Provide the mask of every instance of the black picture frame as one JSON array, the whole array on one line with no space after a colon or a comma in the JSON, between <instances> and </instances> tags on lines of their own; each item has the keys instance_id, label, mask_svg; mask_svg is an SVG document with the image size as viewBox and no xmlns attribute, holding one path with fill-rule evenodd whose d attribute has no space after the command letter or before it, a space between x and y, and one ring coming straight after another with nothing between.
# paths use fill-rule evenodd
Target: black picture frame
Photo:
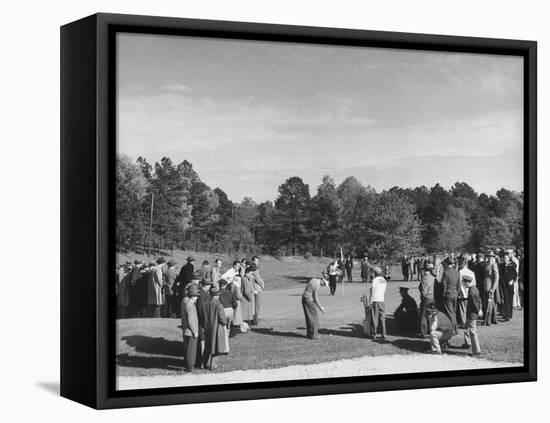
<instances>
[{"instance_id":1,"label":"black picture frame","mask_svg":"<svg viewBox=\"0 0 550 423\"><path fill-rule=\"evenodd\" d=\"M141 16L99 13L61 27L61 395L65 397L97 409L332 394L532 381L537 379L537 323L536 319L537 273L537 179L536 159L537 149L537 43L526 41L326 28ZM524 147L525 239L525 276L529 281L525 293L527 308L524 321L525 345L524 367L513 368L324 379L122 391L114 390L115 360L114 329L114 294L109 288L115 263L114 226L115 100L116 32L181 35L339 45L512 55L524 57Z\"/></svg>"}]
</instances>

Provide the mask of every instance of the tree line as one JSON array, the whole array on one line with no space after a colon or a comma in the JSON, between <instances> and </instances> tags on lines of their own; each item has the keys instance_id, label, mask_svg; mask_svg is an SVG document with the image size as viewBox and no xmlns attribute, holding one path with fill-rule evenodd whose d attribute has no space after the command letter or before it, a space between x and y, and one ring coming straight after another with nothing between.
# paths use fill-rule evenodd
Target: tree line
<instances>
[{"instance_id":1,"label":"tree line","mask_svg":"<svg viewBox=\"0 0 550 423\"><path fill-rule=\"evenodd\" d=\"M378 193L370 185L365 187L352 175L337 185L331 176L324 176L314 195L310 195L309 186L298 176L289 177L279 186L275 201L257 203L247 196L239 203L233 202L220 187L212 188L204 183L188 161L175 164L167 156L152 165L141 157L135 162L125 156L118 156L116 167L116 246L118 251L147 250L149 245L159 249L192 249L212 252L283 255L304 255L335 256L342 250L357 255L367 252L372 257L389 259L402 255L492 247L523 247L523 194L502 188L495 195L479 194L465 182L456 182L448 191L439 184L430 187L402 188L396 187Z\"/></svg>"}]
</instances>

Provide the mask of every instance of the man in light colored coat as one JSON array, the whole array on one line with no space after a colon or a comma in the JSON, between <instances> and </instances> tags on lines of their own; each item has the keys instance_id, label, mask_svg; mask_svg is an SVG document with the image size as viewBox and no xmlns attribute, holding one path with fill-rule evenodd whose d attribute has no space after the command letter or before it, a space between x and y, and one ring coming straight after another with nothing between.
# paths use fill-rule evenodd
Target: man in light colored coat
<instances>
[{"instance_id":1,"label":"man in light colored coat","mask_svg":"<svg viewBox=\"0 0 550 423\"><path fill-rule=\"evenodd\" d=\"M217 258L214 263L210 271L210 280L213 286L214 285L218 285L218 281L222 278L221 272L222 260L219 258Z\"/></svg>"},{"instance_id":2,"label":"man in light colored coat","mask_svg":"<svg viewBox=\"0 0 550 423\"><path fill-rule=\"evenodd\" d=\"M164 303L164 296L163 292L164 280L164 263L167 261L161 256L157 261L157 265L152 268L149 275L148 290L148 303L150 310L149 317L161 317L161 312L160 314L161 307Z\"/></svg>"}]
</instances>

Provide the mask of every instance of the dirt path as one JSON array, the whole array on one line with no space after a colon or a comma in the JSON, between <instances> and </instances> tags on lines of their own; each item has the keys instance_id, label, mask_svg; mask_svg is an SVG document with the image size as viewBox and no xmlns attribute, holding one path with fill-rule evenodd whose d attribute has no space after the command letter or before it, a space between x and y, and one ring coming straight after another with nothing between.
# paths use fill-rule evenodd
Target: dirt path
<instances>
[{"instance_id":1,"label":"dirt path","mask_svg":"<svg viewBox=\"0 0 550 423\"><path fill-rule=\"evenodd\" d=\"M117 389L121 390L166 387L192 386L218 384L271 381L357 376L379 375L393 373L409 373L437 371L464 370L505 367L517 367L523 365L519 363L496 362L477 358L449 355L436 356L425 354L410 354L408 355L396 355L373 357L365 357L335 361L325 363L286 367L273 369L229 371L225 373L162 375L143 377L119 376L117 380Z\"/></svg>"}]
</instances>

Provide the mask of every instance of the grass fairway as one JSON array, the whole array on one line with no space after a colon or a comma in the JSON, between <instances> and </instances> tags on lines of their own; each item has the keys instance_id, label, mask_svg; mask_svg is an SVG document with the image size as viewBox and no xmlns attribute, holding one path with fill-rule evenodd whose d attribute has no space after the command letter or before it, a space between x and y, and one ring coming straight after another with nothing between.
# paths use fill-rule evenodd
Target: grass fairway
<instances>
[{"instance_id":1,"label":"grass fairway","mask_svg":"<svg viewBox=\"0 0 550 423\"><path fill-rule=\"evenodd\" d=\"M318 276L330 263L330 259L324 258L312 257L306 260L300 257L285 257L277 258L270 256L260 256L261 275L266 282L268 290L281 289L294 287L299 283L305 282L313 276ZM231 267L232 262L237 259L241 259L244 257L231 256L220 254L188 251L174 250L173 254L164 256L167 258L172 258L179 264L177 265L178 271L186 262L186 258L191 254L195 259L195 269L199 268L204 260L208 260L211 265L217 257L221 258L223 262L222 271L224 271ZM125 254L117 253L117 262L122 263L138 259L142 260L146 263L153 259L146 256L134 253ZM359 280L360 274L359 267L355 271L356 276Z\"/></svg>"},{"instance_id":2,"label":"grass fairway","mask_svg":"<svg viewBox=\"0 0 550 423\"><path fill-rule=\"evenodd\" d=\"M338 286L336 296L329 296L327 287L320 298L328 313L321 316L320 340L312 341L305 338L304 318L301 306L301 295L304 289L303 282L309 277L317 275L323 266L321 262L285 263L272 258L273 262L264 259L261 264L261 271L268 287L264 294L262 317L259 327L246 334L241 334L230 340L231 354L217 358L216 364L220 366L215 372L225 372L238 370L279 368L287 366L319 363L368 356L380 356L416 354L429 351L429 342L424 339L405 336L396 332L393 323L393 312L400 302L398 286L407 286L415 300L419 297L417 286L418 282L393 281L389 283L386 296L387 323L388 335L386 341L373 341L362 337L362 321L364 317L364 309L358 298L366 291L367 285L359 283L345 284L345 295L342 295L342 286ZM179 319L127 319L117 321L117 375L123 376L183 375L182 334ZM515 311L514 320L489 327L479 327L478 331L483 352L482 359L512 363L523 363L523 312ZM468 355L471 351L451 347L446 354L451 355ZM463 343L461 330L459 336L453 338L452 343L459 346Z\"/></svg>"}]
</instances>

